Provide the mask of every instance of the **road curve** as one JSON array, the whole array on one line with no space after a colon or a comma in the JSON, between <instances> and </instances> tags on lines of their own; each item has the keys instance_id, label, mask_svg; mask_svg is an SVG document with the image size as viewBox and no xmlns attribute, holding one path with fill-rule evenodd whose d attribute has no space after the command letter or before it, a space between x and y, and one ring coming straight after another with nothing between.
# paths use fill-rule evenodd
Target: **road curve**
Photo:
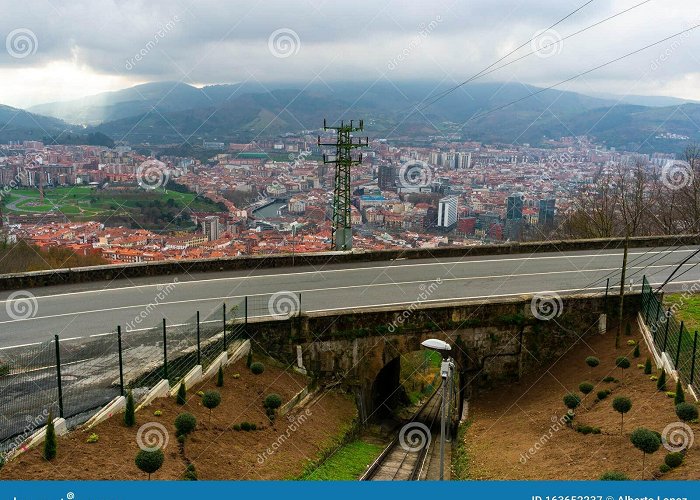
<instances>
[{"instance_id":1,"label":"road curve","mask_svg":"<svg viewBox=\"0 0 700 500\"><path fill-rule=\"evenodd\" d=\"M611 283L618 283L622 257L622 250L597 250L558 253L409 260L256 270L169 276L55 286L19 291L0 293L0 348L42 342L57 334L64 338L82 337L115 331L117 325L139 328L158 325L164 316L170 324L187 323L199 309L203 318L220 310L222 301L232 304L249 295L250 316L267 315L272 294L283 292L302 293L302 311L307 312L393 304L409 304L420 298L425 302L465 298L503 297L546 291L568 292L604 290L608 276ZM655 285L662 283L678 264L693 253L698 247L630 249L628 275L638 288L644 274ZM672 288L700 280L700 256L695 256L680 269ZM16 298L31 294L30 299L18 302ZM144 318L136 325L134 319L140 316Z\"/></svg>"}]
</instances>

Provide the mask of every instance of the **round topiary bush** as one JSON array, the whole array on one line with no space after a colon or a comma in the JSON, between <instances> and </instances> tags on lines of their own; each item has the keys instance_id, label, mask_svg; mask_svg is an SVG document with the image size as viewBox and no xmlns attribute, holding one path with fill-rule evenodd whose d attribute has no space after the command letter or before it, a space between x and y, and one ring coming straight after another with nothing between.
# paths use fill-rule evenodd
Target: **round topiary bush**
<instances>
[{"instance_id":1,"label":"round topiary bush","mask_svg":"<svg viewBox=\"0 0 700 500\"><path fill-rule=\"evenodd\" d=\"M570 409L570 410L574 410L579 406L580 402L580 397L577 395L572 393L568 393L563 397L563 401L566 407Z\"/></svg>"},{"instance_id":2,"label":"round topiary bush","mask_svg":"<svg viewBox=\"0 0 700 500\"><path fill-rule=\"evenodd\" d=\"M658 434L646 428L637 428L631 434L630 439L633 445L638 449L643 452L643 456L642 471L644 471L644 466L646 454L653 453L658 450L661 445L661 440Z\"/></svg>"},{"instance_id":3,"label":"round topiary bush","mask_svg":"<svg viewBox=\"0 0 700 500\"><path fill-rule=\"evenodd\" d=\"M213 391L207 391L202 398L202 403L204 407L210 410L209 420L211 420L211 414L213 409L219 406L221 402L221 396L219 392L211 390Z\"/></svg>"},{"instance_id":4,"label":"round topiary bush","mask_svg":"<svg viewBox=\"0 0 700 500\"><path fill-rule=\"evenodd\" d=\"M670 471L671 469L672 468L665 463L664 463L659 466L659 471L663 474L664 474Z\"/></svg>"},{"instance_id":5,"label":"round topiary bush","mask_svg":"<svg viewBox=\"0 0 700 500\"><path fill-rule=\"evenodd\" d=\"M675 407L676 414L680 420L687 422L692 421L698 419L698 409L696 405L688 403L680 403Z\"/></svg>"},{"instance_id":6,"label":"round topiary bush","mask_svg":"<svg viewBox=\"0 0 700 500\"><path fill-rule=\"evenodd\" d=\"M621 435L623 431L624 419L624 414L628 412L632 408L632 403L630 399L626 397L616 397L613 401L612 405L614 410L621 414Z\"/></svg>"},{"instance_id":7,"label":"round topiary bush","mask_svg":"<svg viewBox=\"0 0 700 500\"><path fill-rule=\"evenodd\" d=\"M579 389L582 393L587 395L588 394L594 389L594 385L591 383L586 381L579 384Z\"/></svg>"},{"instance_id":8,"label":"round topiary bush","mask_svg":"<svg viewBox=\"0 0 700 500\"><path fill-rule=\"evenodd\" d=\"M145 450L140 450L136 456L135 461L136 466L142 471L148 474L148 478L150 481L150 475L160 469L164 461L164 452L160 449L159 449L149 451Z\"/></svg>"},{"instance_id":9,"label":"round topiary bush","mask_svg":"<svg viewBox=\"0 0 700 500\"><path fill-rule=\"evenodd\" d=\"M664 459L665 464L670 468L675 468L681 465L683 461L684 455L680 452L672 452L668 453Z\"/></svg>"},{"instance_id":10,"label":"round topiary bush","mask_svg":"<svg viewBox=\"0 0 700 500\"><path fill-rule=\"evenodd\" d=\"M628 358L624 357L618 357L615 362L616 366L624 370L628 368L632 365L631 364Z\"/></svg>"},{"instance_id":11,"label":"round topiary bush","mask_svg":"<svg viewBox=\"0 0 700 500\"><path fill-rule=\"evenodd\" d=\"M602 400L606 398L609 394L607 390L602 390L597 392L597 396L599 400Z\"/></svg>"},{"instance_id":12,"label":"round topiary bush","mask_svg":"<svg viewBox=\"0 0 700 500\"><path fill-rule=\"evenodd\" d=\"M279 395L275 393L270 393L265 399L263 405L266 408L272 409L276 409L280 407L282 403L282 399Z\"/></svg>"},{"instance_id":13,"label":"round topiary bush","mask_svg":"<svg viewBox=\"0 0 700 500\"><path fill-rule=\"evenodd\" d=\"M249 422L242 422L240 425L241 429L244 431L248 431L252 430L251 425Z\"/></svg>"},{"instance_id":14,"label":"round topiary bush","mask_svg":"<svg viewBox=\"0 0 700 500\"><path fill-rule=\"evenodd\" d=\"M590 356L585 359L586 364L591 368L593 368L597 367L600 363L600 359L594 356Z\"/></svg>"},{"instance_id":15,"label":"round topiary bush","mask_svg":"<svg viewBox=\"0 0 700 500\"><path fill-rule=\"evenodd\" d=\"M195 430L196 424L196 418L190 413L185 412L178 415L175 420L175 425L178 436L185 436L189 434Z\"/></svg>"},{"instance_id":16,"label":"round topiary bush","mask_svg":"<svg viewBox=\"0 0 700 500\"><path fill-rule=\"evenodd\" d=\"M601 475L599 479L602 480L616 481L620 481L629 480L629 479L624 473L616 471L607 471Z\"/></svg>"},{"instance_id":17,"label":"round topiary bush","mask_svg":"<svg viewBox=\"0 0 700 500\"><path fill-rule=\"evenodd\" d=\"M263 373L265 368L263 363L259 362L255 362L250 365L250 369L253 374L258 375Z\"/></svg>"}]
</instances>

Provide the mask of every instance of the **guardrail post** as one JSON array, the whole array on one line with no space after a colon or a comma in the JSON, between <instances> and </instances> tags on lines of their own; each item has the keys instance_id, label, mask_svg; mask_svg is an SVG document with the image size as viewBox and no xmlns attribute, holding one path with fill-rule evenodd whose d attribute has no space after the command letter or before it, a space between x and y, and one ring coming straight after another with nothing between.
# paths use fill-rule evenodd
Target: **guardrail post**
<instances>
[{"instance_id":1,"label":"guardrail post","mask_svg":"<svg viewBox=\"0 0 700 500\"><path fill-rule=\"evenodd\" d=\"M224 352L228 351L227 350L227 346L226 325L226 305L224 301L222 308L223 318L223 336Z\"/></svg>"},{"instance_id":2,"label":"guardrail post","mask_svg":"<svg viewBox=\"0 0 700 500\"><path fill-rule=\"evenodd\" d=\"M200 338L201 340L200 333L200 311L196 311L196 324L197 346L197 364L201 366L201 345Z\"/></svg>"},{"instance_id":3,"label":"guardrail post","mask_svg":"<svg viewBox=\"0 0 700 500\"><path fill-rule=\"evenodd\" d=\"M666 349L668 337L669 327L671 316L671 308L669 307L666 313L666 324L665 331L664 340L662 348L662 352L666 352Z\"/></svg>"},{"instance_id":4,"label":"guardrail post","mask_svg":"<svg viewBox=\"0 0 700 500\"><path fill-rule=\"evenodd\" d=\"M693 347L692 358L691 369L690 378L690 382L689 380L690 385L693 385L694 381L695 362L696 358L696 352L698 335L698 331L696 329L694 336Z\"/></svg>"},{"instance_id":5,"label":"guardrail post","mask_svg":"<svg viewBox=\"0 0 700 500\"><path fill-rule=\"evenodd\" d=\"M169 379L168 375L167 352L167 333L166 320L164 317L162 321L163 339L163 379Z\"/></svg>"},{"instance_id":6,"label":"guardrail post","mask_svg":"<svg viewBox=\"0 0 700 500\"><path fill-rule=\"evenodd\" d=\"M118 326L117 329L118 353L119 368L120 380L120 392L123 397L125 395L124 380L123 364L122 343L122 335L121 326Z\"/></svg>"},{"instance_id":7,"label":"guardrail post","mask_svg":"<svg viewBox=\"0 0 700 500\"><path fill-rule=\"evenodd\" d=\"M56 356L57 376L58 401L59 405L59 416L63 419L64 415L63 394L62 389L61 365L60 354L60 348L59 335L55 335L55 352Z\"/></svg>"},{"instance_id":8,"label":"guardrail post","mask_svg":"<svg viewBox=\"0 0 700 500\"><path fill-rule=\"evenodd\" d=\"M677 351L674 365L677 371L678 371L679 358L682 340L684 326L684 322L682 320L680 326L679 338L677 347Z\"/></svg>"}]
</instances>

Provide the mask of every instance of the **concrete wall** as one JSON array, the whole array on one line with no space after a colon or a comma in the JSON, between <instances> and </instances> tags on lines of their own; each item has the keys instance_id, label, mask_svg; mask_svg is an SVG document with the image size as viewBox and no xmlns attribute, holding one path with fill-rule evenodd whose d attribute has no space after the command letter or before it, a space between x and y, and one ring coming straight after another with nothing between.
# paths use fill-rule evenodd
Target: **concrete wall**
<instances>
[{"instance_id":1,"label":"concrete wall","mask_svg":"<svg viewBox=\"0 0 700 500\"><path fill-rule=\"evenodd\" d=\"M291 255L265 256L253 256L169 262L158 262L90 267L1 275L0 280L0 290L20 289L63 284L153 276L177 275L206 272L276 268L311 265L315 266L334 264L386 261L398 258L406 259L463 257L470 256L521 254L621 248L624 240L620 238L519 243L512 243L471 247L445 247L429 249L413 249L373 251L334 252L298 254L293 259ZM700 235L640 237L630 239L631 247L662 247L700 244Z\"/></svg>"},{"instance_id":2,"label":"concrete wall","mask_svg":"<svg viewBox=\"0 0 700 500\"><path fill-rule=\"evenodd\" d=\"M339 380L357 395L361 414L371 414L374 408L372 388L380 371L400 355L420 349L420 343L428 338L440 338L452 344L454 356L461 374L463 391L485 387L504 381L515 380L562 354L583 337L599 334L599 316L615 309L616 299L610 296L607 305L603 295L561 296L560 314L547 321L533 316L531 295L494 301L462 301L447 305L422 305L411 309L407 319L397 328L396 317L405 311L394 306L376 308L357 313L313 313L283 322L261 322L249 324L248 330L254 350L259 349L291 364L296 362L298 345L302 347L304 365L312 377L325 381ZM641 294L626 295L626 310L629 315L636 314L640 306Z\"/></svg>"}]
</instances>

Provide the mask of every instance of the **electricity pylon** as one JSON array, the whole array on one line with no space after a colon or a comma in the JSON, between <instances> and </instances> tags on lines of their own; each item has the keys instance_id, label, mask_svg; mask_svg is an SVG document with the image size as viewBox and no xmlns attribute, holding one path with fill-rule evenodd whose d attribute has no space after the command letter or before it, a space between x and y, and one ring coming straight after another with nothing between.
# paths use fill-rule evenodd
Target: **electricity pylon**
<instances>
[{"instance_id":1,"label":"electricity pylon","mask_svg":"<svg viewBox=\"0 0 700 500\"><path fill-rule=\"evenodd\" d=\"M340 126L328 127L324 118L323 130L336 130L337 137L335 143L322 143L319 135L318 146L336 146L335 159L329 160L324 153L323 158L324 164L335 164L334 194L333 199L332 239L332 249L339 250L350 250L352 246L351 211L351 194L350 190L351 166L362 164L362 153L356 161L352 159L352 148L368 147L368 138L353 140L352 132L363 131L363 120L359 120L359 127L354 127L352 119L348 126L341 121Z\"/></svg>"}]
</instances>

